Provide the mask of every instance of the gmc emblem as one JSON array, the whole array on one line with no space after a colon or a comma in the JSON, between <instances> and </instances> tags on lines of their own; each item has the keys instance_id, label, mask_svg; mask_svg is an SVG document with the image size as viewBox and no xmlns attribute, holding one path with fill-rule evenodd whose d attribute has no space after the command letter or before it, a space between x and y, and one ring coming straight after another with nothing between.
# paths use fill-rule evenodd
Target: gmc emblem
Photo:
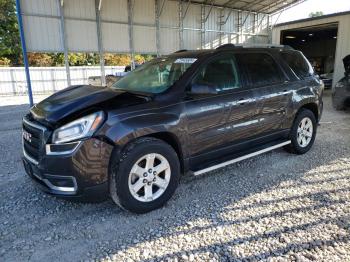
<instances>
[{"instance_id":1,"label":"gmc emblem","mask_svg":"<svg viewBox=\"0 0 350 262\"><path fill-rule=\"evenodd\" d=\"M27 142L31 143L31 139L32 135L28 132L24 130L23 129L22 135L24 140L29 141Z\"/></svg>"}]
</instances>

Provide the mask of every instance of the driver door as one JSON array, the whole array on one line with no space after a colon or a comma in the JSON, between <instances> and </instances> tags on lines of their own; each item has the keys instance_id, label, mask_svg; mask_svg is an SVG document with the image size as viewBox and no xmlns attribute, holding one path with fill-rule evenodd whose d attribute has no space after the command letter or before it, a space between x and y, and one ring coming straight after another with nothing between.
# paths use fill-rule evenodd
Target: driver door
<instances>
[{"instance_id":1,"label":"driver door","mask_svg":"<svg viewBox=\"0 0 350 262\"><path fill-rule=\"evenodd\" d=\"M216 87L216 94L192 95L189 89L188 97L186 103L187 130L189 146L189 155L191 156L190 165L195 169L207 161L218 157L226 150L222 150L228 143L232 142L232 137L227 135L234 129L239 133L241 138L244 131L245 125L239 125L239 123L245 123L251 116L251 103L247 102L244 104L237 101L243 98L247 99L249 95L247 93L242 86L239 75L234 56L231 54L225 54L225 56L219 56L209 61L198 73L192 82L191 86L196 85ZM236 111L238 105L240 113L235 114L232 110Z\"/></svg>"}]
</instances>

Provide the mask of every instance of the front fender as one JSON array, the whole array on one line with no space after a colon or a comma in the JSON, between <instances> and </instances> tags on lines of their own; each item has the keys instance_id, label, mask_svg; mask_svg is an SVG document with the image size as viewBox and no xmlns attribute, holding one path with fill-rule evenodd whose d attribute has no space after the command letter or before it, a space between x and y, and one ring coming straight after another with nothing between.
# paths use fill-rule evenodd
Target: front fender
<instances>
[{"instance_id":1,"label":"front fender","mask_svg":"<svg viewBox=\"0 0 350 262\"><path fill-rule=\"evenodd\" d=\"M163 132L177 132L178 126L180 119L176 115L172 114L160 114L152 113L150 114L137 116L123 120L110 127L106 132L106 136L110 138L116 145L121 146L125 145L136 138L145 136L156 133Z\"/></svg>"},{"instance_id":2,"label":"front fender","mask_svg":"<svg viewBox=\"0 0 350 262\"><path fill-rule=\"evenodd\" d=\"M162 107L155 109L147 109L133 112L129 112L125 114L115 114L111 113L109 114L106 122L99 132L100 135L103 136L116 146L121 149L130 142L140 137L149 136L155 136L160 133L165 133L170 134L170 137L174 138L176 143L180 147L177 149L181 150L181 154L186 158L187 152L185 145L187 144L186 125L186 118L184 117L183 110L184 105L180 103L178 104Z\"/></svg>"}]
</instances>

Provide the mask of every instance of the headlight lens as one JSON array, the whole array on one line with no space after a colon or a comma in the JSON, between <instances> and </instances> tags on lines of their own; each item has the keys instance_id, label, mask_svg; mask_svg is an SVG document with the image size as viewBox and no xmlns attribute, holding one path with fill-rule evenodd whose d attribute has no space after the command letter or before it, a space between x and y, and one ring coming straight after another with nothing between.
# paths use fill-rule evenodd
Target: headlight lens
<instances>
[{"instance_id":1,"label":"headlight lens","mask_svg":"<svg viewBox=\"0 0 350 262\"><path fill-rule=\"evenodd\" d=\"M96 113L83 117L65 125L59 128L54 131L52 139L52 143L58 144L59 143L69 142L83 138L91 136L97 129L103 121L103 112L96 112Z\"/></svg>"}]
</instances>

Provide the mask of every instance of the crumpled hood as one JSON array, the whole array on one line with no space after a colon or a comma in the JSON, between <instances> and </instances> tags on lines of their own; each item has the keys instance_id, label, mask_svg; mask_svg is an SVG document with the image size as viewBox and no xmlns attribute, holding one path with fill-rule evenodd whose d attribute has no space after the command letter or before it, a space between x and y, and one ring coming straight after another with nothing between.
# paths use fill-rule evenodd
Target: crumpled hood
<instances>
[{"instance_id":1,"label":"crumpled hood","mask_svg":"<svg viewBox=\"0 0 350 262\"><path fill-rule=\"evenodd\" d=\"M42 122L46 122L53 125L62 120L73 115L79 114L79 112L87 111L96 108L103 109L105 106L113 104L113 108L119 108L144 103L148 101L147 98L117 90L102 87L86 85L81 85L77 86L72 86L56 93L32 107L30 111L35 120Z\"/></svg>"}]
</instances>

